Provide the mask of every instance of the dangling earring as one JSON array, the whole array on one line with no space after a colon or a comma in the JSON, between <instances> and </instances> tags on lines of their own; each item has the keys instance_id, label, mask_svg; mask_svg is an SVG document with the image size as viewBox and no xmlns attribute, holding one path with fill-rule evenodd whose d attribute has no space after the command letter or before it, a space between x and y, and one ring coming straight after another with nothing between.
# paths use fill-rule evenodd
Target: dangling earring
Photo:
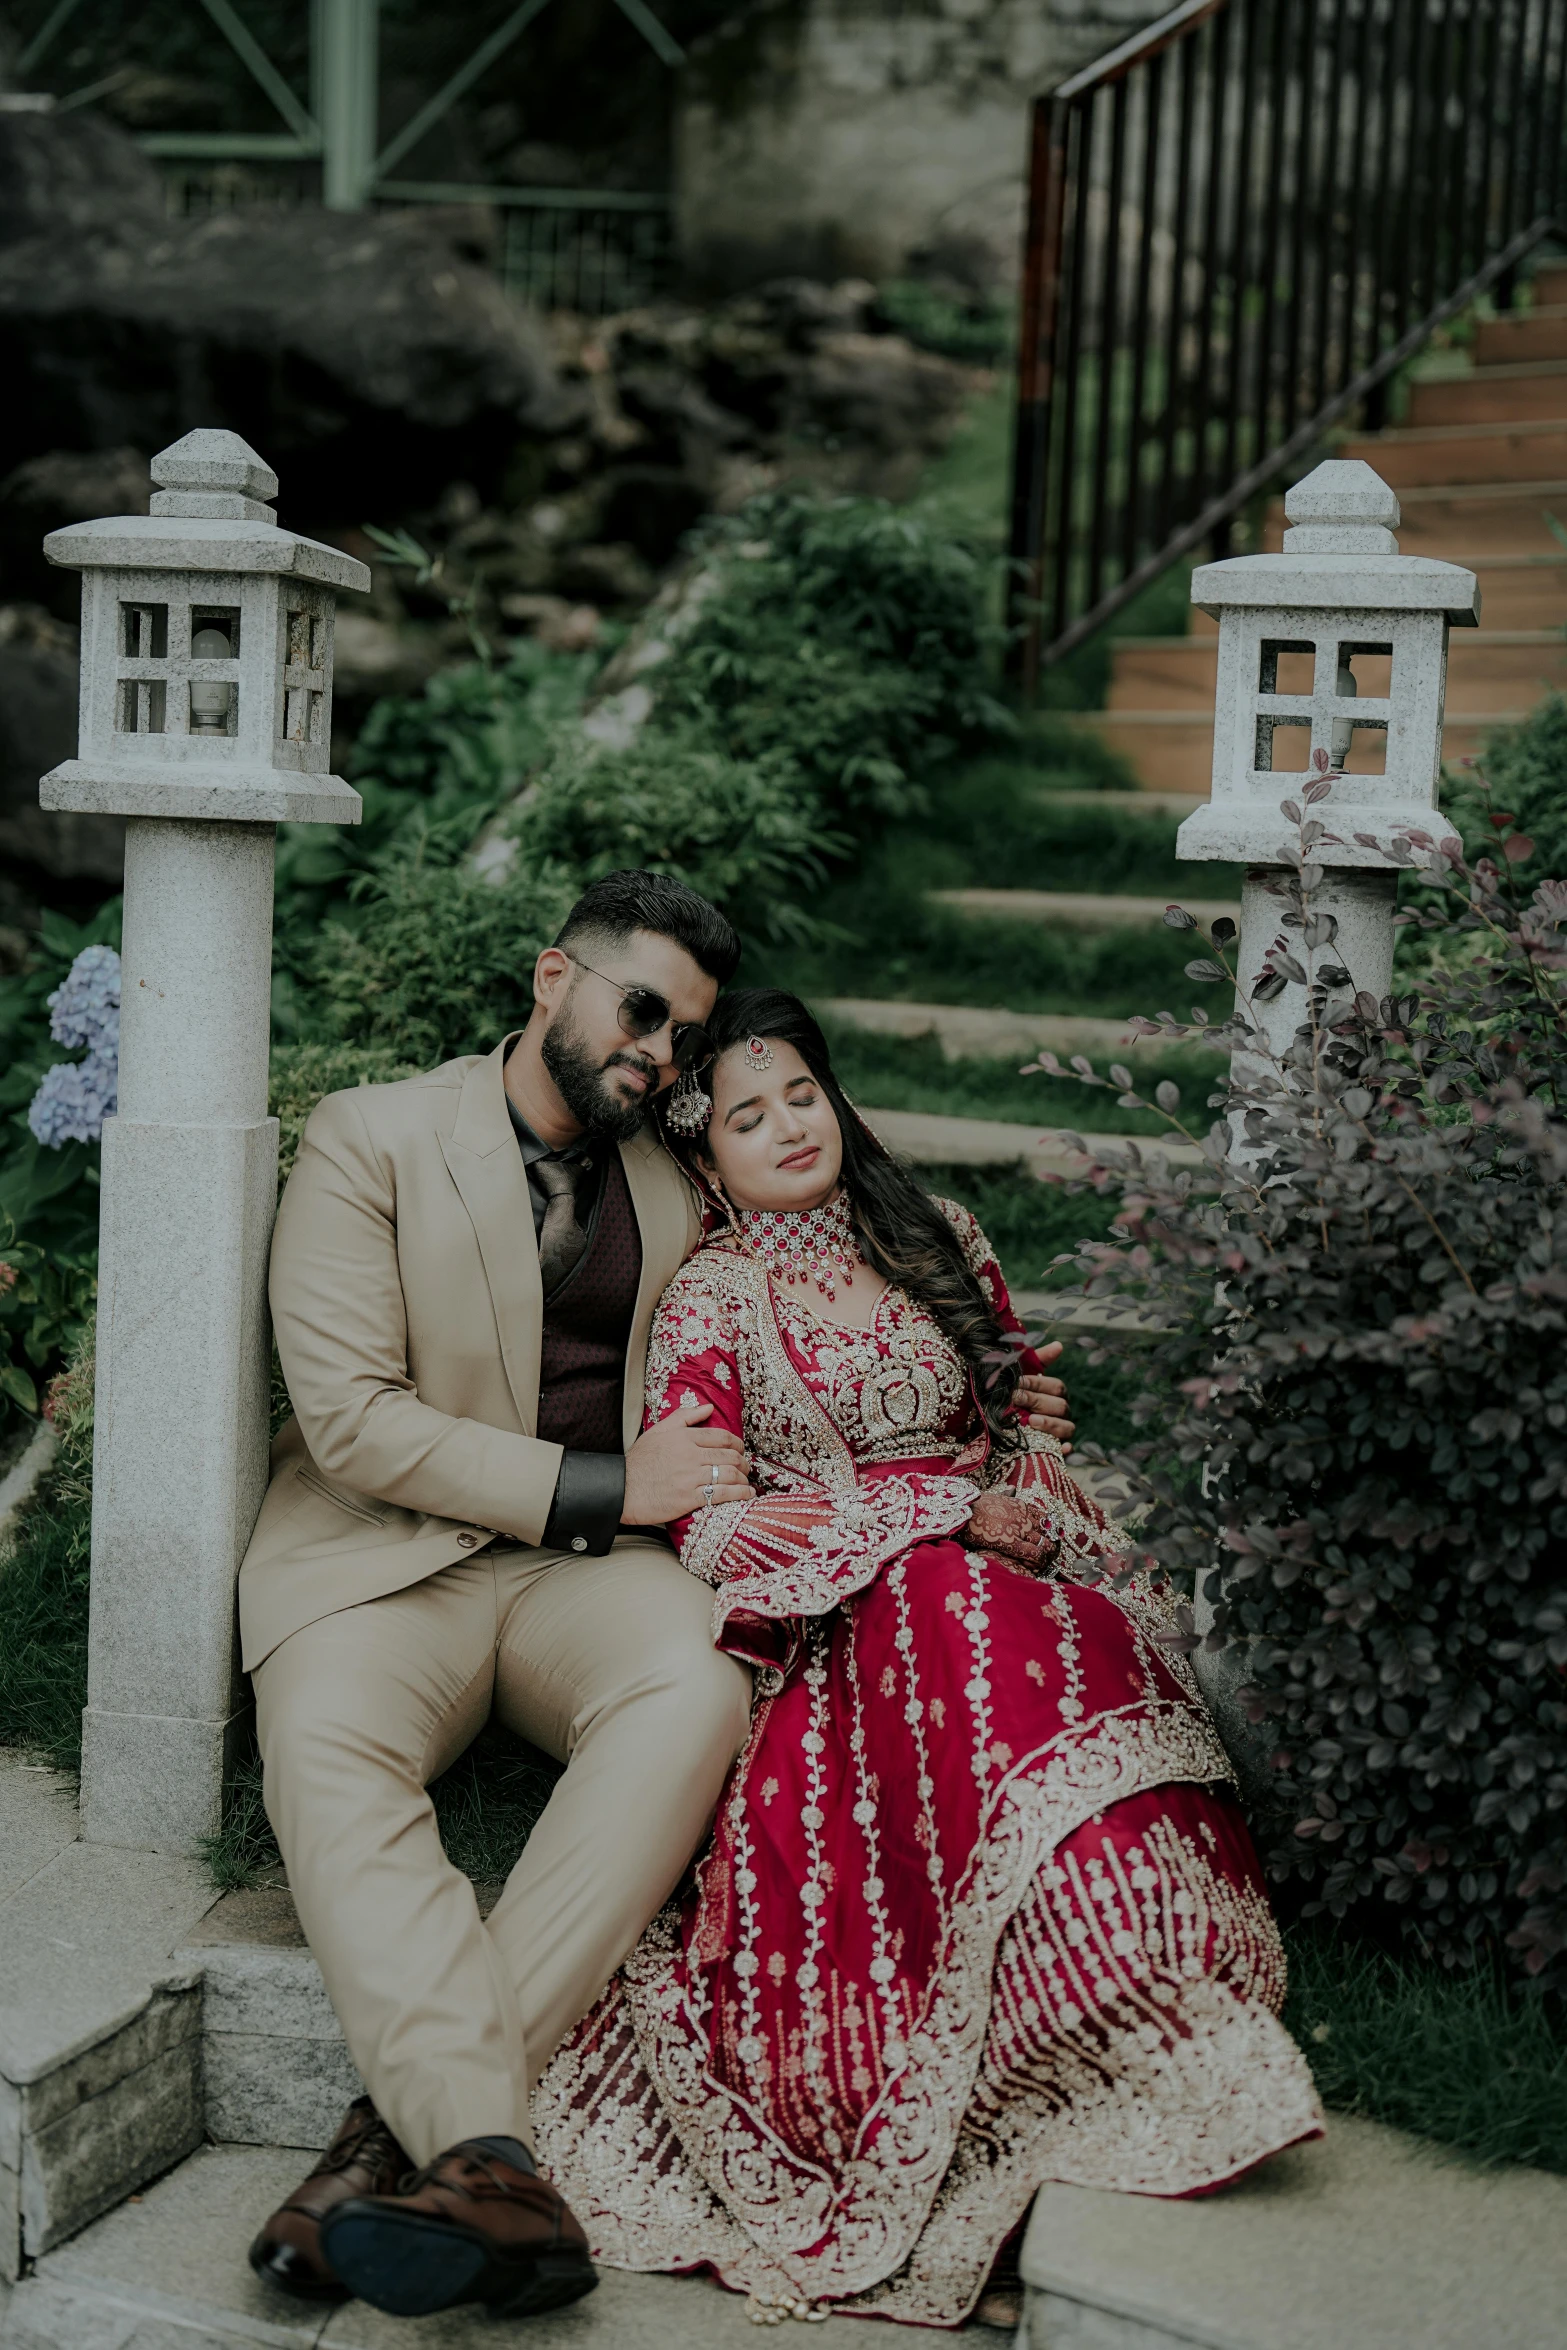
<instances>
[{"instance_id":1,"label":"dangling earring","mask_svg":"<svg viewBox=\"0 0 1567 2350\"><path fill-rule=\"evenodd\" d=\"M702 1090L694 1071L686 1070L679 1075L664 1114L666 1123L678 1133L689 1136L699 1133L707 1124L712 1108L711 1098Z\"/></svg>"}]
</instances>

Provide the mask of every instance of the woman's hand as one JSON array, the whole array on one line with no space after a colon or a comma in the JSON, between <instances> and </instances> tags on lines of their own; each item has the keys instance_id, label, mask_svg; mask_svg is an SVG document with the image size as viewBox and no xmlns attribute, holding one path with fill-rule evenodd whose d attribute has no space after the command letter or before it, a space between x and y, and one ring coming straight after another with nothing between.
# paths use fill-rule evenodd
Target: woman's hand
<instances>
[{"instance_id":1,"label":"woman's hand","mask_svg":"<svg viewBox=\"0 0 1567 2350\"><path fill-rule=\"evenodd\" d=\"M966 1546L1002 1555L1034 1571L1045 1565L1055 1546L1056 1531L1038 1505L996 1488L979 1493L967 1524L959 1536Z\"/></svg>"},{"instance_id":2,"label":"woman's hand","mask_svg":"<svg viewBox=\"0 0 1567 2350\"><path fill-rule=\"evenodd\" d=\"M1037 1373L1025 1373L1020 1376L1013 1397L1013 1408L1021 1421L1033 1430L1056 1437L1067 1454L1072 1450L1070 1439L1075 1431L1064 1382L1058 1378ZM1058 1341L1037 1350L1041 1363L1055 1363L1063 1351L1062 1342Z\"/></svg>"}]
</instances>

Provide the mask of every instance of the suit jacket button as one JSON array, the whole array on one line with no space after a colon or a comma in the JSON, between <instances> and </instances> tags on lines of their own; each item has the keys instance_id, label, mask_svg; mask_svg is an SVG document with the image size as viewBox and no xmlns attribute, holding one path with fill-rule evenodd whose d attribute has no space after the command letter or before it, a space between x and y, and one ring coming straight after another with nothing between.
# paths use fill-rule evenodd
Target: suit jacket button
<instances>
[{"instance_id":1,"label":"suit jacket button","mask_svg":"<svg viewBox=\"0 0 1567 2350\"><path fill-rule=\"evenodd\" d=\"M472 1533L461 1533L456 1538L460 1547L471 1548L477 1545L479 1537Z\"/></svg>"},{"instance_id":2,"label":"suit jacket button","mask_svg":"<svg viewBox=\"0 0 1567 2350\"><path fill-rule=\"evenodd\" d=\"M579 1534L571 1539L571 1548L573 1552L580 1553L586 1552L588 1545L587 1538Z\"/></svg>"}]
</instances>

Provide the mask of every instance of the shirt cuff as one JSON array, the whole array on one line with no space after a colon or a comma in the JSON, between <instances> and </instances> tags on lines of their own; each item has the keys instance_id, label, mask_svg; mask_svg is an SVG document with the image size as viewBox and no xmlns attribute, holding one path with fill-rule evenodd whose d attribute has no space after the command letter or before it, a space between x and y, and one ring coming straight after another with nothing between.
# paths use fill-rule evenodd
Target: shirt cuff
<instances>
[{"instance_id":1,"label":"shirt cuff","mask_svg":"<svg viewBox=\"0 0 1567 2350\"><path fill-rule=\"evenodd\" d=\"M543 1531L542 1545L598 1557L609 1552L619 1530L625 1490L625 1455L618 1453L599 1453L567 1449L563 1455L548 1520Z\"/></svg>"}]
</instances>

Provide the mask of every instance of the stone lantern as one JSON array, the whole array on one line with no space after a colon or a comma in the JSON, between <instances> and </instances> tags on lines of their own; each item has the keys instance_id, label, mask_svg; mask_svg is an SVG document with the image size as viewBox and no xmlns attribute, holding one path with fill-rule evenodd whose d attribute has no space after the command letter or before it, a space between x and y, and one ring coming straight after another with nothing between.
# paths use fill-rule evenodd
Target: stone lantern
<instances>
[{"instance_id":1,"label":"stone lantern","mask_svg":"<svg viewBox=\"0 0 1567 2350\"><path fill-rule=\"evenodd\" d=\"M1281 906L1266 885L1286 869L1280 848L1295 830L1279 808L1313 778L1316 755L1325 754L1330 794L1310 811L1339 841L1314 852L1328 873L1312 904L1338 920L1333 956L1349 970L1355 987L1384 997L1391 989L1397 870L1386 855L1396 836L1415 827L1439 841L1457 837L1436 810L1449 626L1477 626L1480 601L1474 574L1452 563L1400 554L1394 532L1401 513L1392 489L1363 461L1328 461L1289 490L1283 552L1234 558L1200 567L1192 576L1191 599L1220 622L1211 800L1181 825L1176 850L1180 859L1236 861L1245 865L1238 969L1249 986L1280 929ZM1282 1051L1306 1016L1305 989L1293 983L1250 1014L1275 1051Z\"/></svg>"},{"instance_id":2,"label":"stone lantern","mask_svg":"<svg viewBox=\"0 0 1567 2350\"><path fill-rule=\"evenodd\" d=\"M1283 550L1200 566L1192 578L1191 599L1220 623L1211 800L1180 826L1176 852L1181 859L1235 861L1245 865L1237 970L1248 991L1281 929L1282 906L1267 885L1288 871L1281 851L1296 829L1280 806L1321 771L1331 791L1309 810L1335 838L1312 852L1326 874L1311 903L1339 923L1330 958L1348 970L1352 987L1383 997L1391 992L1397 871L1386 853L1398 835L1418 828L1440 842L1458 837L1437 809L1448 629L1478 624L1480 597L1474 574L1452 563L1400 554L1394 532L1401 513L1392 489L1363 461L1328 461L1289 490ZM1266 1738L1248 1723L1237 1694L1251 1674L1247 1643L1194 1658L1204 1693L1245 1787L1265 1804L1271 1779ZM1276 1055L1284 1053L1307 1014L1305 987L1291 982L1276 997L1242 1008ZM1194 1612L1199 1633L1211 1628L1214 1607L1200 1581ZM1253 1156L1238 1113L1231 1121L1236 1156ZM1236 1074L1244 1076L1245 1047L1236 1052Z\"/></svg>"},{"instance_id":3,"label":"stone lantern","mask_svg":"<svg viewBox=\"0 0 1567 2350\"><path fill-rule=\"evenodd\" d=\"M277 822L357 823L359 795L329 771L334 590L368 588L368 569L337 550L279 529L271 504L277 478L235 434L194 431L153 460L151 514L90 521L49 534L47 558L83 572L79 753L41 780L43 807L127 817L118 1110L103 1132L89 1679L82 1768L83 1836L139 1849L191 1851L219 1825L223 1761L241 1711L233 1639L234 1581L266 1481L268 1356L265 1275L276 1188L277 1123L266 1115L274 846Z\"/></svg>"}]
</instances>

